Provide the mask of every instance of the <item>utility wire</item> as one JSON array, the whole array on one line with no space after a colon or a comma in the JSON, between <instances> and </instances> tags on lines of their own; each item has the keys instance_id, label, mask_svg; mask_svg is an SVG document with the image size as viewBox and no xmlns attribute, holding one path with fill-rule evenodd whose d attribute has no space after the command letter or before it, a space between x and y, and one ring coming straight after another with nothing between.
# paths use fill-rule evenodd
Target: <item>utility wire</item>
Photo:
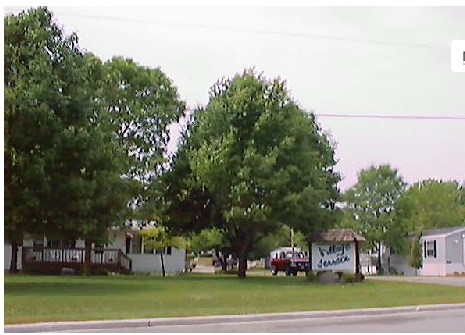
<instances>
[{"instance_id":1,"label":"utility wire","mask_svg":"<svg viewBox=\"0 0 465 335\"><path fill-rule=\"evenodd\" d=\"M315 116L320 117L346 118L351 118L374 119L384 119L407 120L465 120L465 117L457 116L436 116L414 115L377 115L373 114L369 115L359 114L333 114L319 113L315 113Z\"/></svg>"},{"instance_id":2,"label":"utility wire","mask_svg":"<svg viewBox=\"0 0 465 335\"><path fill-rule=\"evenodd\" d=\"M426 49L442 51L450 51L450 46L446 47L430 45L399 42L379 41L357 38L329 35L305 33L285 31L258 29L210 25L188 23L172 22L153 20L144 20L121 17L86 14L59 12L55 12L55 14L82 18L87 19L105 20L121 22L126 22L142 24L151 24L177 27L207 29L235 32L259 34L302 38L323 39L328 40L343 41L357 43L411 48L422 49Z\"/></svg>"},{"instance_id":3,"label":"utility wire","mask_svg":"<svg viewBox=\"0 0 465 335\"><path fill-rule=\"evenodd\" d=\"M419 115L399 114L395 115L377 114L364 114L330 113L319 113L311 111L303 111L307 114L312 114L317 117L330 118L357 119L381 119L404 120L433 120L439 121L444 120L465 121L465 116L445 115ZM230 111L225 109L221 111L226 113L247 114L251 113L254 114L260 114L264 111L254 111L254 112L245 110L243 111ZM198 109L194 108L187 108L186 110L189 112L196 112ZM201 107L200 110L204 110L204 107Z\"/></svg>"}]
</instances>

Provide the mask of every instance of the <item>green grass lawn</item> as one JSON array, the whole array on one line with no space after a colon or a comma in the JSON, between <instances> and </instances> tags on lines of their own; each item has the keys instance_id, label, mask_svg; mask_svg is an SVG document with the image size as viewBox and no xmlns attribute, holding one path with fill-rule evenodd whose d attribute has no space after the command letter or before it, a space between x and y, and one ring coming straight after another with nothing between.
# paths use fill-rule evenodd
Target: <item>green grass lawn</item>
<instances>
[{"instance_id":1,"label":"green grass lawn","mask_svg":"<svg viewBox=\"0 0 465 335\"><path fill-rule=\"evenodd\" d=\"M443 303L456 303L465 302L465 289L457 287L450 287L434 285L373 281L348 285L324 285L308 283L304 277L250 277L244 280L239 280L233 275L190 275L174 277L134 276L84 277L6 275L4 287L4 312L5 324L50 321L88 320L190 316L203 315L236 314L322 310L364 308Z\"/></svg>"}]
</instances>

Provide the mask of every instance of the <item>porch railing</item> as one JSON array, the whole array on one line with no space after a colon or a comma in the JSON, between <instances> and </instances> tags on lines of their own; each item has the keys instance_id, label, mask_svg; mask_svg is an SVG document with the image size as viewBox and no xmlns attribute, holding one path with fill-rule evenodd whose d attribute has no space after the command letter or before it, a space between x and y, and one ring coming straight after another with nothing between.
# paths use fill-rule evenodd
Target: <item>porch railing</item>
<instances>
[{"instance_id":1,"label":"porch railing","mask_svg":"<svg viewBox=\"0 0 465 335\"><path fill-rule=\"evenodd\" d=\"M61 248L39 247L23 247L22 261L24 266L25 265L41 262L49 264L53 263L60 264L64 267L69 266L83 265L85 260L85 248ZM132 260L119 249L97 248L91 248L91 263L114 268L120 267L130 273L132 269Z\"/></svg>"}]
</instances>

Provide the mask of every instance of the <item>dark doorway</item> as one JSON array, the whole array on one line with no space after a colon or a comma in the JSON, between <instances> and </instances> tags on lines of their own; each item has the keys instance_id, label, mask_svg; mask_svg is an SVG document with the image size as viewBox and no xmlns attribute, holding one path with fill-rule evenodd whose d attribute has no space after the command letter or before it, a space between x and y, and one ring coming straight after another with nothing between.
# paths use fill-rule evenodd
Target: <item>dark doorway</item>
<instances>
[{"instance_id":1,"label":"dark doorway","mask_svg":"<svg viewBox=\"0 0 465 335\"><path fill-rule=\"evenodd\" d=\"M131 237L127 235L126 236L126 240L125 253L128 254L130 253L131 243Z\"/></svg>"}]
</instances>

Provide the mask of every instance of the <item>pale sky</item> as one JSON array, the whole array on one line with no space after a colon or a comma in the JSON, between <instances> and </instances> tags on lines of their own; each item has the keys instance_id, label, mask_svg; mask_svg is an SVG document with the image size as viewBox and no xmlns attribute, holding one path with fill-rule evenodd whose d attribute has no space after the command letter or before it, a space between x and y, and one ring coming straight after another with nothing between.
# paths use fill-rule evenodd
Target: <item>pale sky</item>
<instances>
[{"instance_id":1,"label":"pale sky","mask_svg":"<svg viewBox=\"0 0 465 335\"><path fill-rule=\"evenodd\" d=\"M314 110L316 114L367 114L390 115L445 116L465 117L465 73L452 73L450 63L450 45L453 40L465 40L465 7L144 7L49 7L68 33L73 31L78 34L81 47L106 60L115 55L131 58L142 65L160 69L169 76L177 87L181 98L191 107L207 103L209 87L220 77L230 77L246 68L254 67L268 77L279 77L286 80L289 91L302 108ZM465 120L403 120L332 118L320 116L318 121L337 143L336 156L339 161L337 168L344 178L339 187L344 190L354 184L359 170L373 164L388 163L397 168L409 184L428 178L465 181ZM4 8L5 13L17 13L19 7ZM174 138L179 127L173 127Z\"/></svg>"}]
</instances>

